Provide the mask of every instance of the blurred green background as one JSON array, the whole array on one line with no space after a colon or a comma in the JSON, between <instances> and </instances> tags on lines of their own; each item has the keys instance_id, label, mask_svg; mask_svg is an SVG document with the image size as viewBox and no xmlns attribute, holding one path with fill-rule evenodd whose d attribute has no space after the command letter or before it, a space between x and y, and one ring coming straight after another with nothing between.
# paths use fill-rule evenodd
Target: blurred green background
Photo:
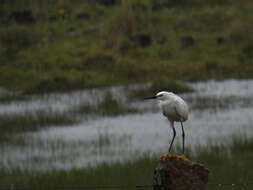
<instances>
[{"instance_id":1,"label":"blurred green background","mask_svg":"<svg viewBox=\"0 0 253 190\"><path fill-rule=\"evenodd\" d=\"M1 0L0 13L0 86L6 87L13 90L21 90L25 93L36 93L89 88L94 87L152 81L164 81L164 79L193 81L210 79L239 78L251 78L253 74L252 60L253 56L253 39L252 35L253 29L252 21L253 17L253 2L249 0L242 1L230 0L209 0L205 1L199 0L45 0L41 1L27 0Z\"/></svg>"}]
</instances>

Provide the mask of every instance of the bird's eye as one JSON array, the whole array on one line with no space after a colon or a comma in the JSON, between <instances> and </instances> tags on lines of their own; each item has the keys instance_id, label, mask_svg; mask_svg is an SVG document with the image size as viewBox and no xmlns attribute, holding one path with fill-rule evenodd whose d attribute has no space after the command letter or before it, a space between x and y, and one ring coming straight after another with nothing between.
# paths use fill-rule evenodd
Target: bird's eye
<instances>
[{"instance_id":1,"label":"bird's eye","mask_svg":"<svg viewBox=\"0 0 253 190\"><path fill-rule=\"evenodd\" d=\"M162 94L157 94L156 97L162 97L164 95Z\"/></svg>"}]
</instances>

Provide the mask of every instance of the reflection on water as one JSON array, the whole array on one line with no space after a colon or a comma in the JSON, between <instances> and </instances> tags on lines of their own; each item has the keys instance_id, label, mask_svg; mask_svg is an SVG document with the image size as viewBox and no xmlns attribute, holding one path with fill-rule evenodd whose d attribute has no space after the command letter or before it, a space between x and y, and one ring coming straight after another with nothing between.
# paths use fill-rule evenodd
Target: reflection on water
<instances>
[{"instance_id":1,"label":"reflection on water","mask_svg":"<svg viewBox=\"0 0 253 190\"><path fill-rule=\"evenodd\" d=\"M155 101L137 101L128 103L126 97L130 89L138 88L138 85L124 87L116 87L109 89L116 98L121 102L130 104L142 111L142 114L132 114L114 117L105 117L86 120L82 120L77 126L54 127L34 133L25 134L19 137L23 143L22 145L4 145L0 146L1 152L0 162L3 167L17 167L29 169L42 169L82 167L93 165L103 162L124 161L138 158L144 154L163 154L167 151L171 137L171 130L168 123L159 111ZM191 94L182 94L183 98L190 104L190 115L189 120L185 122L186 142L186 146L193 148L197 145L220 144L229 145L232 136L241 135L248 137L253 137L253 125L252 117L253 113L251 96L253 98L253 80L229 80L220 82L214 81L192 83L188 83L197 91ZM34 97L32 101L28 102L13 103L9 105L1 105L0 113L22 113L22 108L27 110L40 109L50 109L56 111L60 111L68 109L72 109L82 103L86 103L95 104L102 100L106 90L104 89L94 89L96 90L85 91L68 94L57 94L39 97ZM176 147L181 147L181 128L176 124L177 133L179 137L175 141ZM179 148L176 152L180 153L181 149Z\"/></svg>"},{"instance_id":2,"label":"reflection on water","mask_svg":"<svg viewBox=\"0 0 253 190\"><path fill-rule=\"evenodd\" d=\"M47 111L48 110L58 112L62 112L73 108L79 105L87 104L91 105L95 105L100 103L108 92L112 93L115 99L123 103L127 101L127 96L130 91L135 89L144 87L150 84L139 84L137 85L120 86L109 88L101 88L88 90L78 91L67 93L57 93L41 95L36 95L29 97L32 100L28 101L18 101L6 104L4 103L0 104L0 114L19 114L26 113L30 111L41 110ZM4 89L0 90L0 97L3 93Z\"/></svg>"}]
</instances>

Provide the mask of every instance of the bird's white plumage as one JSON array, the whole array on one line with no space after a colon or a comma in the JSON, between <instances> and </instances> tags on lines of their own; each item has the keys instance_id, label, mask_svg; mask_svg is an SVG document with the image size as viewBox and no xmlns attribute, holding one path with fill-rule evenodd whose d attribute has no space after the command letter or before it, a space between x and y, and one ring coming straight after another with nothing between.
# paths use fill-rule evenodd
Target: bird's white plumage
<instances>
[{"instance_id":1,"label":"bird's white plumage","mask_svg":"<svg viewBox=\"0 0 253 190\"><path fill-rule=\"evenodd\" d=\"M153 97L148 97L144 99L151 99L155 98L159 100L159 104L162 110L164 116L167 117L170 122L170 125L173 130L173 135L172 140L169 147L169 153L170 151L172 146L176 135L176 131L174 125L174 121L179 122L181 123L182 131L182 145L183 155L184 153L184 149L185 135L184 131L183 122L187 120L188 118L188 107L186 103L182 98L171 92L169 92L163 91L158 93Z\"/></svg>"},{"instance_id":2,"label":"bird's white plumage","mask_svg":"<svg viewBox=\"0 0 253 190\"><path fill-rule=\"evenodd\" d=\"M159 101L159 105L161 108L164 116L167 117L170 122L179 121L186 121L188 118L188 107L186 103L182 98L171 92L167 92L163 91L158 93L157 92L156 96Z\"/></svg>"}]
</instances>

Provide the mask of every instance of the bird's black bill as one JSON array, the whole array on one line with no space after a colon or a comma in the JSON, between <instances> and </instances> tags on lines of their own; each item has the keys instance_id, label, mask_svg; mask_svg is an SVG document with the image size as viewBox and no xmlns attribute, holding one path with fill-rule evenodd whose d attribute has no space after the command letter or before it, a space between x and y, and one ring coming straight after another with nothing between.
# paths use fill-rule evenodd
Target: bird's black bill
<instances>
[{"instance_id":1,"label":"bird's black bill","mask_svg":"<svg viewBox=\"0 0 253 190\"><path fill-rule=\"evenodd\" d=\"M147 99L156 99L156 96L151 96L153 97L147 97L143 98L146 100Z\"/></svg>"}]
</instances>

